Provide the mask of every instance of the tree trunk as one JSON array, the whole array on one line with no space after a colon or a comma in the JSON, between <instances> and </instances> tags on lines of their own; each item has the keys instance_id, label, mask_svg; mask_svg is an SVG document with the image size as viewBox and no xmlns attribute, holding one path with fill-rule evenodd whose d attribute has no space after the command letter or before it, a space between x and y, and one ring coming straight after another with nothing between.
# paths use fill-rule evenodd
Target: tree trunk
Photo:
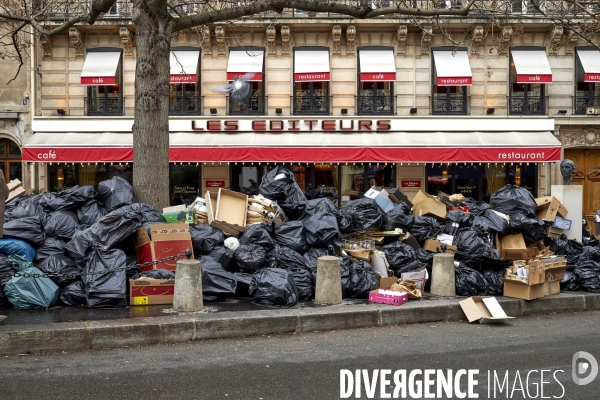
<instances>
[{"instance_id":1,"label":"tree trunk","mask_svg":"<svg viewBox=\"0 0 600 400\"><path fill-rule=\"evenodd\" d=\"M168 114L169 104L169 60L171 33L172 29L168 12L166 0L134 0L133 20L136 27L136 52L135 109L133 131L134 162L133 167L133 187L138 201L150 204L159 210L169 205L169 118Z\"/></svg>"}]
</instances>

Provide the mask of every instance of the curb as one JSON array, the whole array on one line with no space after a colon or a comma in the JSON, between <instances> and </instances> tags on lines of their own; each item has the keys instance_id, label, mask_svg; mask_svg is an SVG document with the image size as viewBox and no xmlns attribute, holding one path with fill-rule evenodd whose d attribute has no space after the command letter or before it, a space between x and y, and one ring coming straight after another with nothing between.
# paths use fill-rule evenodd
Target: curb
<instances>
[{"instance_id":1,"label":"curb","mask_svg":"<svg viewBox=\"0 0 600 400\"><path fill-rule=\"evenodd\" d=\"M211 313L202 312L160 317L32 325L0 326L0 355L90 350L187 342L197 340L244 337L262 335L351 329L446 321L467 321L458 303L462 298L435 298L431 300L411 301L399 307L377 304L344 304L315 308L301 308ZM600 294L588 293L563 293L531 301L499 297L499 302L507 314L515 317L543 313L555 313L600 310Z\"/></svg>"}]
</instances>

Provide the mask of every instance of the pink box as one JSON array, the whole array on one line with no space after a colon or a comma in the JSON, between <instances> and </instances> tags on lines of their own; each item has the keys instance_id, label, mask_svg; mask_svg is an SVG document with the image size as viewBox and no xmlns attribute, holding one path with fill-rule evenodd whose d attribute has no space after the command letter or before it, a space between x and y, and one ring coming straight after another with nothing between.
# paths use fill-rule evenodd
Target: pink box
<instances>
[{"instance_id":1,"label":"pink box","mask_svg":"<svg viewBox=\"0 0 600 400\"><path fill-rule=\"evenodd\" d=\"M381 289L370 291L369 296L369 303L375 303L388 304L396 306L400 306L408 301L408 292L403 292L393 291Z\"/></svg>"}]
</instances>

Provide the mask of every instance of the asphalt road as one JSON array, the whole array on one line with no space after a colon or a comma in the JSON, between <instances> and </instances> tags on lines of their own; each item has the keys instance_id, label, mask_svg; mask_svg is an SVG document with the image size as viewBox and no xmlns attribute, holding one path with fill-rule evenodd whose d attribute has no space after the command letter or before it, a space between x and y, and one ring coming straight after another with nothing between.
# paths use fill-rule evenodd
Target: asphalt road
<instances>
[{"instance_id":1,"label":"asphalt road","mask_svg":"<svg viewBox=\"0 0 600 400\"><path fill-rule=\"evenodd\" d=\"M234 340L216 340L174 345L45 355L24 355L0 359L0 399L156 399L340 399L340 370L367 370L367 387L376 370L389 369L392 373L384 376L392 382L383 388L392 395L396 386L401 397L402 370L406 370L406 398L410 398L410 388L418 393L420 383L428 383L430 376L413 372L414 380L410 385L410 374L416 369L440 369L446 375L451 368L451 377L459 379L459 392L452 388L453 399L467 392L468 369L479 370L479 374L472 372L473 392L481 398L523 399L536 398L599 399L600 376L586 386L574 385L571 373L573 353L584 350L600 360L600 312L580 312L518 318L502 325L486 325L462 323L442 323L304 334L276 335ZM348 395L352 398L381 398L381 382L376 383L373 397L368 397L363 379L358 397L355 389ZM488 370L493 382L495 372L500 384L488 385ZM436 395L437 381L427 388ZM399 385L393 384L395 372ZM437 398L448 398L440 387L442 396ZM588 362L588 372L594 366ZM499 388L506 378L504 389Z\"/></svg>"}]
</instances>

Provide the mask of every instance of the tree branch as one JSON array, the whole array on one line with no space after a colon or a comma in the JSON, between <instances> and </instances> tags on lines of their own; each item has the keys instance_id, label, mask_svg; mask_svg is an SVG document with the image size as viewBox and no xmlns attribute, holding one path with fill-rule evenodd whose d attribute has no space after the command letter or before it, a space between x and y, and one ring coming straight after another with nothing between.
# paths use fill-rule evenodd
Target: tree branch
<instances>
[{"instance_id":1,"label":"tree branch","mask_svg":"<svg viewBox=\"0 0 600 400\"><path fill-rule=\"evenodd\" d=\"M23 22L14 30L11 36L12 40L12 44L14 47L18 57L19 63L18 68L13 78L8 81L7 86L9 84L17 78L23 63L22 55L17 42L18 40L17 36L20 30L27 26L27 23Z\"/></svg>"}]
</instances>

